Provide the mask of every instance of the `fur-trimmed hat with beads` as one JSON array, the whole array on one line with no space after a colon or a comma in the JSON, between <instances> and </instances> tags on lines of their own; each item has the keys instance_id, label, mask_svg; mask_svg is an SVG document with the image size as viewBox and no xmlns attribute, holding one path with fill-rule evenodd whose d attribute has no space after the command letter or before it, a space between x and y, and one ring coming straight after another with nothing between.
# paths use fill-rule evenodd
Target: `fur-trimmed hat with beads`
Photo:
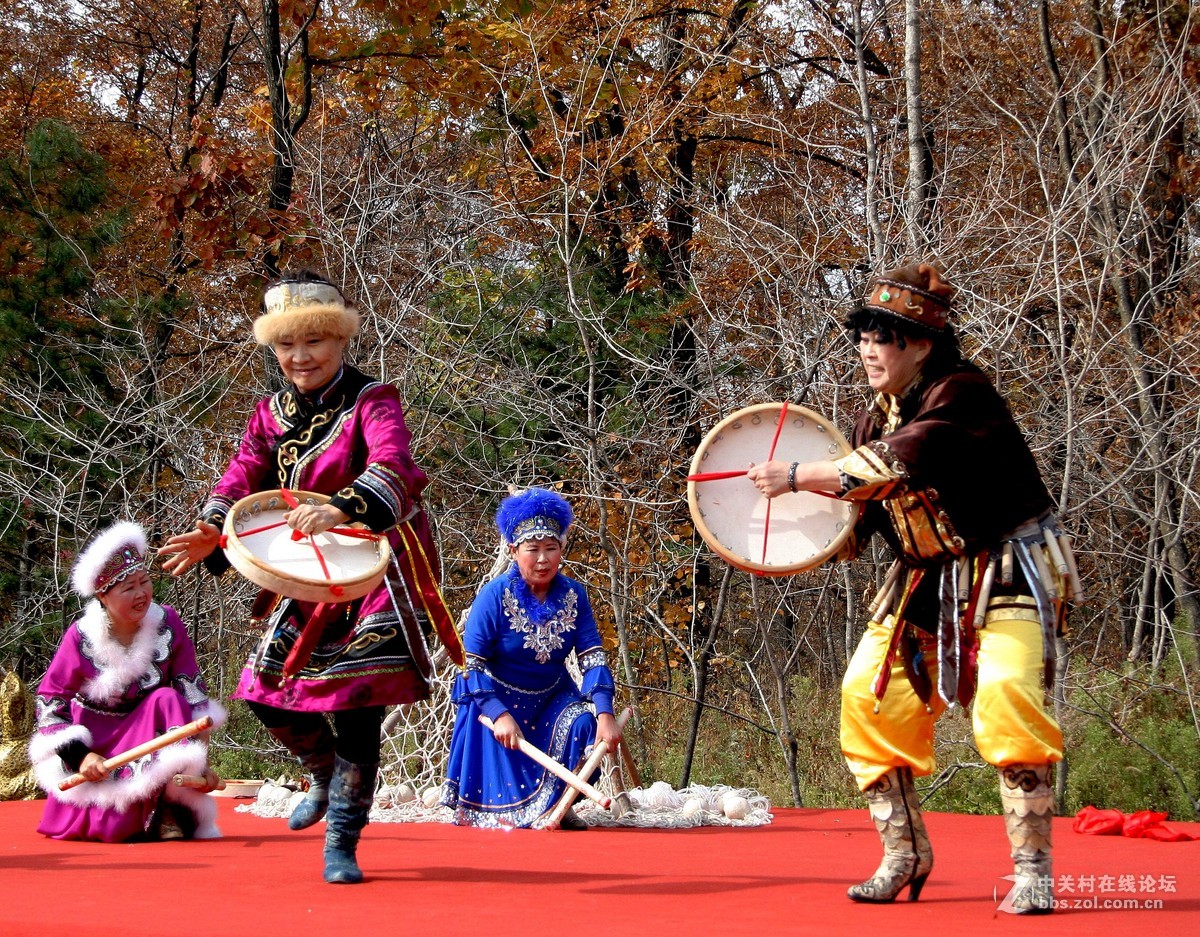
<instances>
[{"instance_id":1,"label":"fur-trimmed hat with beads","mask_svg":"<svg viewBox=\"0 0 1200 937\"><path fill-rule=\"evenodd\" d=\"M948 331L955 289L943 276L938 266L927 262L890 269L873 279L867 299L851 317L863 312L890 317L904 325L914 325L928 333L939 334Z\"/></svg>"},{"instance_id":2,"label":"fur-trimmed hat with beads","mask_svg":"<svg viewBox=\"0 0 1200 937\"><path fill-rule=\"evenodd\" d=\"M496 514L496 524L506 544L516 546L527 540L554 538L563 543L574 518L573 512L567 501L561 495L549 490L535 487L526 489L503 500Z\"/></svg>"},{"instance_id":3,"label":"fur-trimmed hat with beads","mask_svg":"<svg viewBox=\"0 0 1200 937\"><path fill-rule=\"evenodd\" d=\"M319 274L309 270L301 270L283 276L265 290L262 301L263 313L253 322L254 337L259 344L272 345L286 337L298 337L307 335L326 336L347 340L357 333L359 325L359 313L355 306L346 300L340 289Z\"/></svg>"},{"instance_id":4,"label":"fur-trimmed hat with beads","mask_svg":"<svg viewBox=\"0 0 1200 937\"><path fill-rule=\"evenodd\" d=\"M77 557L72 573L72 584L75 591L84 599L100 595L135 571L146 568L148 547L145 531L139 524L121 520L98 534Z\"/></svg>"}]
</instances>

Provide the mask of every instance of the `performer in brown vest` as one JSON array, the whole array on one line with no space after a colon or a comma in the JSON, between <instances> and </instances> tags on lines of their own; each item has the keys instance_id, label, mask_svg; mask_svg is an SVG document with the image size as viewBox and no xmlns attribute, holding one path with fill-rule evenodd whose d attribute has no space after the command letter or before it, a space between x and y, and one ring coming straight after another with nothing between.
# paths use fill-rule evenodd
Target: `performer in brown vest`
<instances>
[{"instance_id":1,"label":"performer in brown vest","mask_svg":"<svg viewBox=\"0 0 1200 937\"><path fill-rule=\"evenodd\" d=\"M856 555L875 532L886 540L898 558L873 606L866 630L848 666L842 689L841 746L849 767L865 795L885 850L882 864L870 879L849 889L849 898L865 902L891 902L907 885L909 900L918 899L934 859L912 780L934 770L934 724L949 704L973 702L973 726L979 753L1000 771L1000 789L1016 873L1010 904L1022 914L1052 911L1051 820L1054 810L1051 765L1062 759L1062 733L1045 703L1045 689L1054 674L1054 637L1064 628L1068 600L1079 592L1070 546L1052 513L1053 502L1028 446L991 379L961 355L951 320L954 289L934 266L923 264L889 271L872 282L867 301L850 312L845 324L857 345L874 401L855 423L850 455L833 461L806 463L767 462L750 469L749 477L767 497L798 490L826 491L862 504L863 510L847 554Z\"/></svg>"}]
</instances>

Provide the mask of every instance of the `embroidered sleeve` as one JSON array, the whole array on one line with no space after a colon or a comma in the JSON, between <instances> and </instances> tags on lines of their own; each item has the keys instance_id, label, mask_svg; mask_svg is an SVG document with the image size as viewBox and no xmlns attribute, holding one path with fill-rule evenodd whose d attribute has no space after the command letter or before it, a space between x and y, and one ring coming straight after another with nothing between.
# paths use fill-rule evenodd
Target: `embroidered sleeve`
<instances>
[{"instance_id":1,"label":"embroidered sleeve","mask_svg":"<svg viewBox=\"0 0 1200 937\"><path fill-rule=\"evenodd\" d=\"M410 452L411 435L406 425L398 393L391 384L378 384L365 391L357 404L363 442L366 448L367 467L357 478L333 496L331 503L343 511L353 520L362 522L377 533L387 530L408 517L428 478L415 463Z\"/></svg>"},{"instance_id":2,"label":"embroidered sleeve","mask_svg":"<svg viewBox=\"0 0 1200 937\"><path fill-rule=\"evenodd\" d=\"M385 531L408 516L412 503L402 478L387 465L372 462L359 477L332 497L331 503L343 511L354 521L360 521L377 532Z\"/></svg>"},{"instance_id":3,"label":"embroidered sleeve","mask_svg":"<svg viewBox=\"0 0 1200 937\"><path fill-rule=\"evenodd\" d=\"M43 763L67 749L78 750L78 742L90 750L92 735L84 726L72 722L70 703L88 676L80 649L81 640L76 627L72 626L66 633L38 688L35 700L36 712L36 730L29 748L31 760L35 765Z\"/></svg>"},{"instance_id":4,"label":"embroidered sleeve","mask_svg":"<svg viewBox=\"0 0 1200 937\"><path fill-rule=\"evenodd\" d=\"M462 677L467 692L475 701L484 715L493 721L506 712L507 708L497 697L495 684L488 668L488 659L495 651L496 620L499 610L494 587L490 586L480 592L470 610L463 632L463 641L465 652L465 668Z\"/></svg>"},{"instance_id":5,"label":"embroidered sleeve","mask_svg":"<svg viewBox=\"0 0 1200 937\"><path fill-rule=\"evenodd\" d=\"M868 500L882 500L893 497L904 489L908 474L905 464L897 458L885 441L878 440L858 447L848 455L834 461L841 477L841 497L847 500L863 501Z\"/></svg>"}]
</instances>

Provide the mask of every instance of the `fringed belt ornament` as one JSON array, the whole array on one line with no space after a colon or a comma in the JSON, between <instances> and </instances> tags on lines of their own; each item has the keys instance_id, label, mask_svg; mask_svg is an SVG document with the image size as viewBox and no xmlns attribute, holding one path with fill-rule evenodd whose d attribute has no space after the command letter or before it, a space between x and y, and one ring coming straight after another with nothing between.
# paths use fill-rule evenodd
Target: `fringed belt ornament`
<instances>
[{"instance_id":1,"label":"fringed belt ornament","mask_svg":"<svg viewBox=\"0 0 1200 937\"><path fill-rule=\"evenodd\" d=\"M893 665L900 650L905 631L904 616L909 600L921 582L926 572L924 568L915 568L908 571L901 583L889 573L888 579L893 583L881 600L877 598L873 606L876 610L872 620L882 621L890 609L892 616L892 625L885 652L872 685L872 691L876 701L875 712L879 712L880 704L889 682ZM894 567L898 575L903 575L898 562ZM895 607L891 608L891 600L895 596Z\"/></svg>"},{"instance_id":2,"label":"fringed belt ornament","mask_svg":"<svg viewBox=\"0 0 1200 937\"><path fill-rule=\"evenodd\" d=\"M1015 560L1033 596L1043 633L1044 677L1046 687L1053 686L1056 663L1056 636L1064 631L1068 604L1081 604L1084 599L1070 537L1062 531L1052 514L1023 525L1006 537L998 551L984 550L971 556L950 559L940 566L939 594L940 604L937 628L938 694L946 703L968 705L973 697L977 632L984 627L993 585L1012 586ZM912 595L929 570L920 567L904 570L900 561L895 561L870 609L870 620L880 622L892 615L892 630L872 687L877 713L905 633L904 614Z\"/></svg>"}]
</instances>

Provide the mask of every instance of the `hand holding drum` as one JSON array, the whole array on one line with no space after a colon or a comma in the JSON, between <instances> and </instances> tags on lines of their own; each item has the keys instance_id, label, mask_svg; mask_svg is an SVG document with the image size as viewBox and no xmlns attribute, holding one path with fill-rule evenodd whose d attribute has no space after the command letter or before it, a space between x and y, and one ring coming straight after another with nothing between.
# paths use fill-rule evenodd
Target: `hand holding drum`
<instances>
[{"instance_id":1,"label":"hand holding drum","mask_svg":"<svg viewBox=\"0 0 1200 937\"><path fill-rule=\"evenodd\" d=\"M718 423L704 438L693 459L688 481L689 508L699 534L718 555L735 567L762 575L788 575L812 569L832 558L851 535L860 507L812 490L789 490L787 474L791 464L827 463L852 451L844 436L827 419L797 404L766 403L743 408ZM752 466L773 463L760 472L762 485L747 476ZM786 492L770 498L763 497L766 489L771 493Z\"/></svg>"},{"instance_id":2,"label":"hand holding drum","mask_svg":"<svg viewBox=\"0 0 1200 937\"><path fill-rule=\"evenodd\" d=\"M315 492L277 489L260 492L237 501L230 509L225 522L222 545L230 562L243 576L264 589L291 598L314 602L345 603L367 594L382 581L392 554L387 538L360 527L329 525L341 512L327 504L331 498Z\"/></svg>"}]
</instances>

